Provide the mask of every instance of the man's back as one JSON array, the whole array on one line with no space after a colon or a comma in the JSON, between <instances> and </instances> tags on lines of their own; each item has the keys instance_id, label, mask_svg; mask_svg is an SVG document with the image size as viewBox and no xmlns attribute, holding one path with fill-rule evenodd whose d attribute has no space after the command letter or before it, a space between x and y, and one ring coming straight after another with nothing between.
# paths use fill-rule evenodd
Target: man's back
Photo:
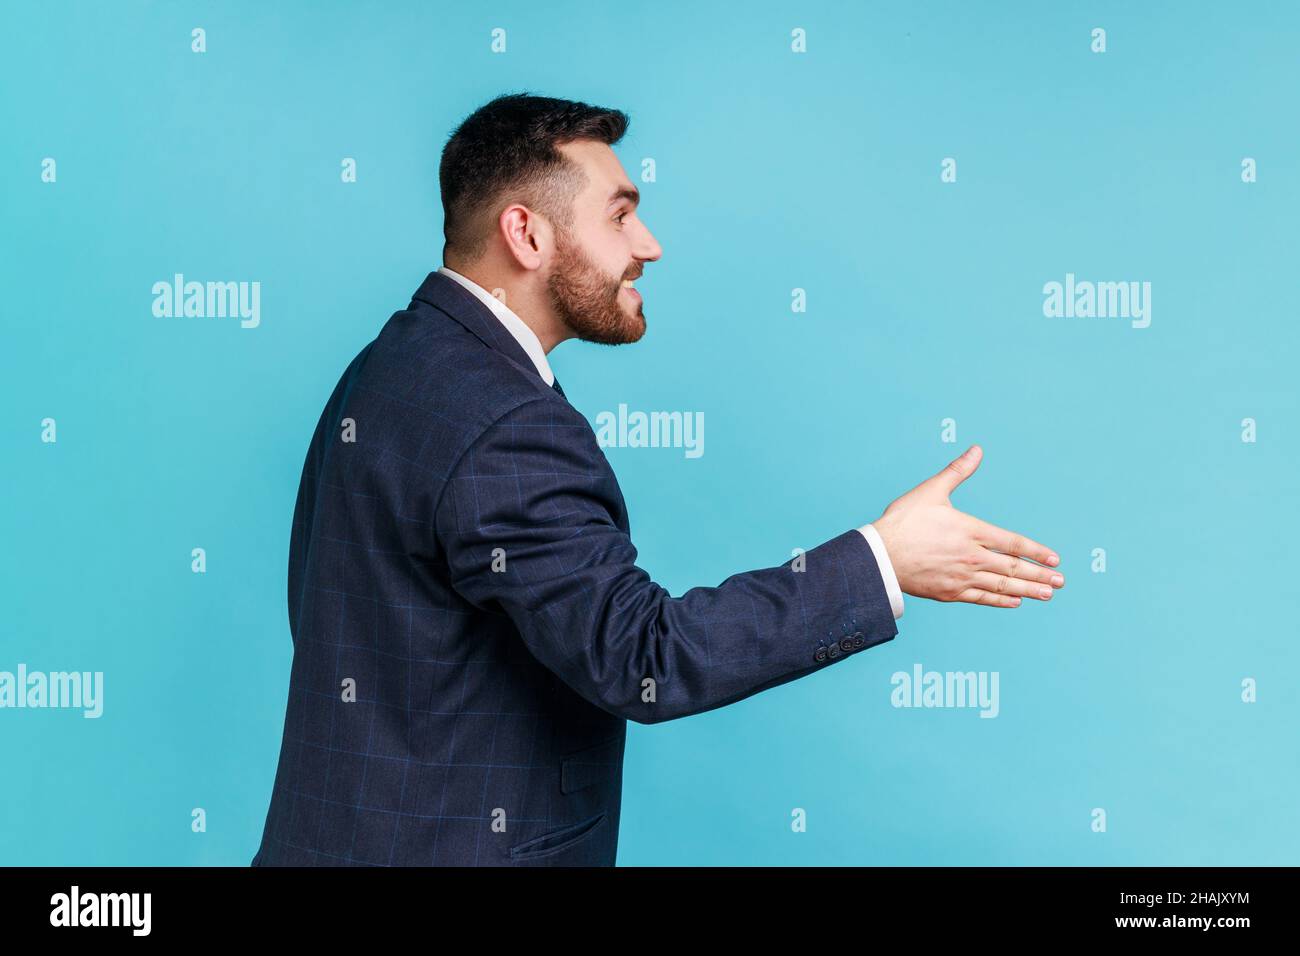
<instances>
[{"instance_id":1,"label":"man's back","mask_svg":"<svg viewBox=\"0 0 1300 956\"><path fill-rule=\"evenodd\" d=\"M307 455L292 527L288 600L294 653L282 749L257 865L613 865L617 850L626 720L654 723L722 706L889 639L898 633L872 552L858 531L849 531L804 554L804 563L750 572L674 599L636 566L623 497L586 419L537 375L524 352L481 302L446 276L431 273L407 310L395 314L345 371L322 415Z\"/></svg>"},{"instance_id":2,"label":"man's back","mask_svg":"<svg viewBox=\"0 0 1300 956\"><path fill-rule=\"evenodd\" d=\"M568 407L540 378L425 301L393 316L344 373L321 418L308 453L293 522L288 599L294 655L284 739L271 808L257 864L504 864L524 859L509 852L536 836L573 824L595 824L563 858L572 864L614 862L626 721L585 702L531 656L505 613L471 607L450 585L431 518L453 463L483 429L511 407L538 397ZM479 305L444 277L430 278L422 295L469 310ZM354 701L345 700L344 682L354 681Z\"/></svg>"}]
</instances>

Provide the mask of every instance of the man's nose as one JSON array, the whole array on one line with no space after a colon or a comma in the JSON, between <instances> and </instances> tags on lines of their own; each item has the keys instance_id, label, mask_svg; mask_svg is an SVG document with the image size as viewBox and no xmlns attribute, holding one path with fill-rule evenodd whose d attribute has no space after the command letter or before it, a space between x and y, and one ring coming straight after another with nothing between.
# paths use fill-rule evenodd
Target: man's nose
<instances>
[{"instance_id":1,"label":"man's nose","mask_svg":"<svg viewBox=\"0 0 1300 956\"><path fill-rule=\"evenodd\" d=\"M634 254L638 260L649 261L656 261L661 258L662 249L648 228L643 228L643 234Z\"/></svg>"}]
</instances>

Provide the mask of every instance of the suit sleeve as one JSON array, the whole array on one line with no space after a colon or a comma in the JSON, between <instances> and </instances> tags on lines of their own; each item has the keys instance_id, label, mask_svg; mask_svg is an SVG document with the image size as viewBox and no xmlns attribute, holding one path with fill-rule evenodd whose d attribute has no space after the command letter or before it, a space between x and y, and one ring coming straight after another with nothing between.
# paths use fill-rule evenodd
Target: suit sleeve
<instances>
[{"instance_id":1,"label":"suit sleeve","mask_svg":"<svg viewBox=\"0 0 1300 956\"><path fill-rule=\"evenodd\" d=\"M435 529L455 590L474 607L509 615L532 655L582 697L611 713L642 723L658 723L718 708L811 673L893 638L898 632L881 572L866 538L854 527L778 566L732 575L715 587L694 587L675 599L636 564L637 551L618 519L624 506L615 479L587 421L569 405L538 398L516 408L487 428L457 460L436 507Z\"/></svg>"}]
</instances>

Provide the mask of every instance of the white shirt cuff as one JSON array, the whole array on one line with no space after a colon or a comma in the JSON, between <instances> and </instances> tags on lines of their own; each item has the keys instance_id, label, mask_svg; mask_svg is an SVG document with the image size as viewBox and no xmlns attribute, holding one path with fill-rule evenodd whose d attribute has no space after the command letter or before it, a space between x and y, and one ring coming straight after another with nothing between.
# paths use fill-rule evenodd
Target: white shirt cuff
<instances>
[{"instance_id":1,"label":"white shirt cuff","mask_svg":"<svg viewBox=\"0 0 1300 956\"><path fill-rule=\"evenodd\" d=\"M857 529L863 534L870 546L874 555L887 591L893 615L896 620L902 616L904 608L903 596L883 541L878 532L870 523Z\"/></svg>"}]
</instances>

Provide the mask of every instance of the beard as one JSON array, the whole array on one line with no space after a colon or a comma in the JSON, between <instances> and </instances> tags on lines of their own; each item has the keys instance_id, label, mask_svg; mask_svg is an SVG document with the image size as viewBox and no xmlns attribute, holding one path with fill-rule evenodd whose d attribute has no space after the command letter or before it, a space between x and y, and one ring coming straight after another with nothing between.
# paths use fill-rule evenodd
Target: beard
<instances>
[{"instance_id":1,"label":"beard","mask_svg":"<svg viewBox=\"0 0 1300 956\"><path fill-rule=\"evenodd\" d=\"M624 277L611 278L588 257L565 229L556 227L556 253L554 265L546 283L550 304L559 317L580 340L602 344L616 345L636 342L645 334L646 324L641 302L637 302L634 314L621 294L621 282ZM638 273L625 278L635 278Z\"/></svg>"}]
</instances>

